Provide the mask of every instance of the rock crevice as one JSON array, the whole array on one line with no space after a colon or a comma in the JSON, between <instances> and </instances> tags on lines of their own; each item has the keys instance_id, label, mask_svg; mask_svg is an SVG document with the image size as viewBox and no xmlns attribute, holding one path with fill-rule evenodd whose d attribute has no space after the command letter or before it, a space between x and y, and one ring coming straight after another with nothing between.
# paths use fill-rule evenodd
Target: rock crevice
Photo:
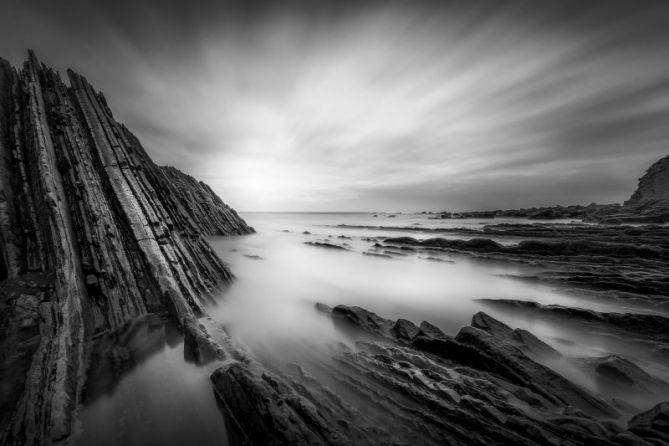
<instances>
[{"instance_id":1,"label":"rock crevice","mask_svg":"<svg viewBox=\"0 0 669 446\"><path fill-rule=\"evenodd\" d=\"M124 126L116 122L105 100L82 76L68 70L69 86L56 72L44 65L31 53L21 69L15 69L0 59L0 265L2 324L8 334L17 332L12 326L31 323L39 325L39 344L30 353L24 388L16 401L3 402L3 407L15 407L0 414L1 444L34 444L64 441L71 435L86 364L86 340L148 313L169 312L178 324L192 327L194 339L207 339L202 327L195 322L216 290L232 280L232 274L207 243L206 236L242 234L254 231L206 185L175 169L154 164L136 137ZM10 290L27 275L35 275L49 292L38 293L34 319L14 317L17 298ZM0 351L12 353L11 336L0 341Z\"/></svg>"}]
</instances>

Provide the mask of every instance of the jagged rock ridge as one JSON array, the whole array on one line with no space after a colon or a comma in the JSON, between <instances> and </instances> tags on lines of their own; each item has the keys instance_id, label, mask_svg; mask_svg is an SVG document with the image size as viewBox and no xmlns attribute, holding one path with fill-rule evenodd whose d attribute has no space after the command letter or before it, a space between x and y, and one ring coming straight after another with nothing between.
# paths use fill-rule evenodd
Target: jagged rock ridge
<instances>
[{"instance_id":1,"label":"jagged rock ridge","mask_svg":"<svg viewBox=\"0 0 669 446\"><path fill-rule=\"evenodd\" d=\"M253 360L228 361L211 375L215 395L230 418L229 432L235 432L240 444L308 445L491 445L633 445L666 444L667 403L661 403L646 411L638 413L628 422L623 421L615 400L596 395L538 362L539 357L554 358L560 354L527 331L511 328L484 313L479 313L453 338L426 321L417 326L405 319L390 320L359 307L338 306L333 309L318 303L317 309L331 319L335 326L350 336L354 345L341 343L331 346L331 360L315 356L301 364L287 363L269 371Z\"/></svg>"},{"instance_id":2,"label":"jagged rock ridge","mask_svg":"<svg viewBox=\"0 0 669 446\"><path fill-rule=\"evenodd\" d=\"M0 373L7 373L13 363L24 364L25 386L10 397L0 412L1 444L51 443L70 437L84 376L87 339L147 313L167 311L197 339L207 341L203 328L194 322L213 292L233 278L230 272L209 246L204 236L248 233L253 230L207 186L173 168L155 166L135 136L124 126L115 121L103 95L95 91L84 77L68 70L69 87L56 72L40 63L32 52L20 70L0 58L0 281L0 307L3 311L0 347L4 364ZM19 359L11 348L17 335L28 345Z\"/></svg>"}]
</instances>

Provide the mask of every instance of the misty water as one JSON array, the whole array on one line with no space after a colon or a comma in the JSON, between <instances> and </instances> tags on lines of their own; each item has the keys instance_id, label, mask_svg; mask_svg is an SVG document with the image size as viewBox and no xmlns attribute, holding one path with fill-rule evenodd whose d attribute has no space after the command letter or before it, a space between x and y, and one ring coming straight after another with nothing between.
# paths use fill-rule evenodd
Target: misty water
<instances>
[{"instance_id":1,"label":"misty water","mask_svg":"<svg viewBox=\"0 0 669 446\"><path fill-rule=\"evenodd\" d=\"M539 270L530 266L504 262L477 260L467 256L393 251L391 258L363 253L385 254L375 246L377 238L407 236L418 238L439 237L468 238L438 231L420 232L421 228L480 227L491 222L482 219L436 220L420 214L382 214L251 213L242 215L258 232L250 235L210 239L212 246L236 276L235 282L219 296L218 303L210 309L211 316L226 328L233 340L271 369L282 363L296 363L315 376L320 376L313 364L326 362L330 345L348 340L325 315L315 310L316 301L331 306L342 304L360 306L389 319L406 318L417 324L425 319L452 335L469 323L473 314L483 310L511 326L527 329L565 355L572 357L596 357L616 353L634 358L641 367L657 376L668 378L669 371L646 360L631 340L581 333L576 329L541 319L500 312L482 305L477 299L517 299L605 311L624 312L630 310L614 302L599 301L582 292L520 279L535 274ZM221 444L227 436L224 417L219 413L209 380L212 367L199 367L185 360L182 337L166 324L150 337L166 336L167 341L157 341L152 351L139 354L138 364L111 389L85 401L79 444L182 444L186 441L201 444ZM549 364L567 377L596 392L601 392L596 383L567 363ZM310 245L304 242L331 243L347 248L342 250ZM644 408L652 403L630 397L629 401ZM141 343L148 335L140 330L132 342ZM370 229L366 226L398 227L415 229ZM496 239L505 244L518 243L517 239ZM515 223L527 222L520 219L509 219ZM657 395L659 401L669 395Z\"/></svg>"}]
</instances>

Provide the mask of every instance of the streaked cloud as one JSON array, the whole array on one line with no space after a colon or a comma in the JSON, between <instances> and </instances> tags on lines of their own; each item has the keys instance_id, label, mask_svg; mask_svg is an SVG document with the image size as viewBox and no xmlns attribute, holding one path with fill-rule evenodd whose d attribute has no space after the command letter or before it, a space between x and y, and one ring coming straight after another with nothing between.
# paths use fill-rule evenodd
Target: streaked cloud
<instances>
[{"instance_id":1,"label":"streaked cloud","mask_svg":"<svg viewBox=\"0 0 669 446\"><path fill-rule=\"evenodd\" d=\"M78 69L105 93L117 117L136 133L157 162L175 165L210 183L229 203L242 210L394 210L502 208L536 205L623 201L629 195L646 167L669 151L669 10L659 2L462 2L290 2L202 3L197 6L174 2L117 3L111 6L90 2L39 3L4 1L0 21L0 52L18 64L26 47L34 47L47 64Z\"/></svg>"}]
</instances>

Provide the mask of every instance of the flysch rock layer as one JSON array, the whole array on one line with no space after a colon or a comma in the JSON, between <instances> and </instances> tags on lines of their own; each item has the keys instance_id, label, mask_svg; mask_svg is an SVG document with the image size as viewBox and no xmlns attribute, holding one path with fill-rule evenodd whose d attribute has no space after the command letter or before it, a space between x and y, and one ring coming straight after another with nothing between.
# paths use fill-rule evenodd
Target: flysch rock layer
<instances>
[{"instance_id":1,"label":"flysch rock layer","mask_svg":"<svg viewBox=\"0 0 669 446\"><path fill-rule=\"evenodd\" d=\"M229 416L229 432L243 444L264 445L491 445L640 445L665 444L668 408L665 402L629 418L622 416L614 401L592 393L533 360L524 351L532 355L558 354L528 332L522 335L484 313L477 314L454 338L427 322L416 325L406 319L388 320L360 307L337 306L333 309L319 303L316 308L350 336L353 346L340 343L332 346L329 358L315 356L300 365L288 363L269 371L252 360L229 361L212 374L215 395Z\"/></svg>"},{"instance_id":2,"label":"flysch rock layer","mask_svg":"<svg viewBox=\"0 0 669 446\"><path fill-rule=\"evenodd\" d=\"M87 341L96 335L117 328L128 321L149 313L168 312L203 351L217 351L205 326L196 321L215 291L232 280L232 274L209 246L205 236L242 234L254 231L206 185L173 168L155 166L135 136L126 127L115 121L103 95L95 91L84 77L68 70L69 86L56 72L40 63L32 52L20 70L0 58L0 287L2 380L15 379L18 389L3 390L0 412L1 445L66 443L73 433L87 361Z\"/></svg>"}]
</instances>

